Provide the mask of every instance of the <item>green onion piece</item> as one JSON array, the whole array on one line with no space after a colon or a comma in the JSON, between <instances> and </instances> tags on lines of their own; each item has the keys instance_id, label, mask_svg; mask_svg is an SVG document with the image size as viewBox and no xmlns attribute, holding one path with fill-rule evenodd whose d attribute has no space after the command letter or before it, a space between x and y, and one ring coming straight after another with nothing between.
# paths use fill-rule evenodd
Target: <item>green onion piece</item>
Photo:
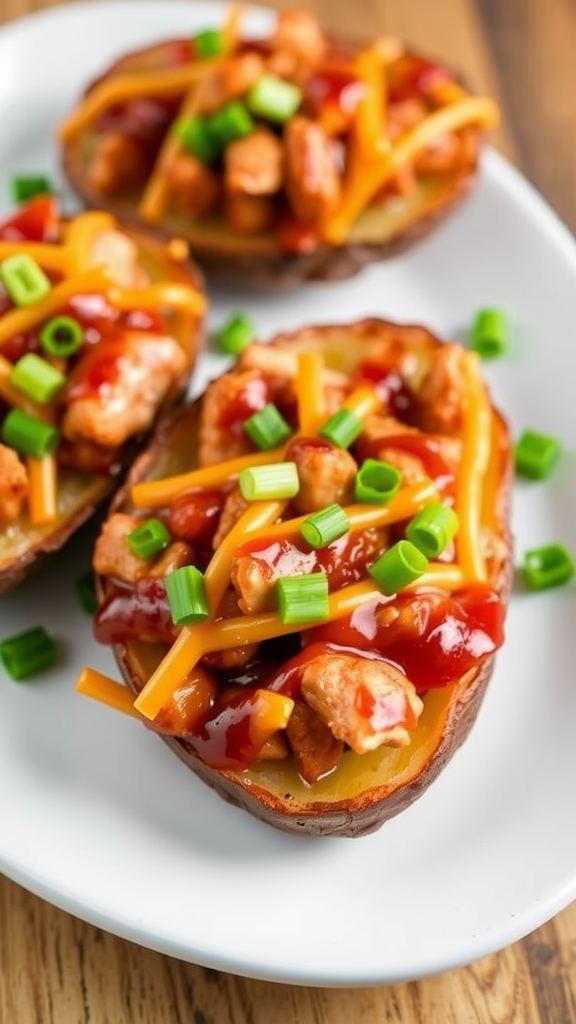
<instances>
[{"instance_id":1,"label":"green onion piece","mask_svg":"<svg viewBox=\"0 0 576 1024\"><path fill-rule=\"evenodd\" d=\"M57 316L46 322L39 334L39 340L42 347L47 354L56 357L67 358L75 354L83 344L84 332L79 322L72 317L64 316Z\"/></svg>"},{"instance_id":2,"label":"green onion piece","mask_svg":"<svg viewBox=\"0 0 576 1024\"><path fill-rule=\"evenodd\" d=\"M323 621L329 618L329 597L328 578L324 572L288 577L284 577L277 580L277 591L278 609L281 620L284 624L297 623L310 623Z\"/></svg>"},{"instance_id":3,"label":"green onion piece","mask_svg":"<svg viewBox=\"0 0 576 1024\"><path fill-rule=\"evenodd\" d=\"M243 422L243 428L255 445L261 450L266 451L278 446L288 439L292 433L292 429L274 404L268 404Z\"/></svg>"},{"instance_id":4,"label":"green onion piece","mask_svg":"<svg viewBox=\"0 0 576 1024\"><path fill-rule=\"evenodd\" d=\"M48 634L43 627L35 627L8 638L0 643L0 658L8 674L15 680L20 681L51 667L57 662L57 650L55 642Z\"/></svg>"},{"instance_id":5,"label":"green onion piece","mask_svg":"<svg viewBox=\"0 0 576 1024\"><path fill-rule=\"evenodd\" d=\"M399 592L426 572L428 567L428 560L425 555L408 540L401 540L388 549L380 558L367 567L370 574L384 593L389 596Z\"/></svg>"},{"instance_id":6,"label":"green onion piece","mask_svg":"<svg viewBox=\"0 0 576 1024\"><path fill-rule=\"evenodd\" d=\"M219 147L210 134L207 118L196 116L178 119L175 124L174 129L184 149L206 164L211 164L216 160L219 154Z\"/></svg>"},{"instance_id":7,"label":"green onion piece","mask_svg":"<svg viewBox=\"0 0 576 1024\"><path fill-rule=\"evenodd\" d=\"M339 504L334 503L318 511L305 519L300 526L300 531L303 538L312 548L317 549L325 547L348 532L350 528L350 521L348 515Z\"/></svg>"},{"instance_id":8,"label":"green onion piece","mask_svg":"<svg viewBox=\"0 0 576 1024\"><path fill-rule=\"evenodd\" d=\"M363 421L353 413L345 409L340 409L320 428L319 434L337 447L344 449L349 448L360 435L363 430Z\"/></svg>"},{"instance_id":9,"label":"green onion piece","mask_svg":"<svg viewBox=\"0 0 576 1024\"><path fill-rule=\"evenodd\" d=\"M201 572L194 566L185 566L175 570L165 577L165 584L172 617L174 625L189 625L206 619L209 614L209 609L204 578Z\"/></svg>"},{"instance_id":10,"label":"green onion piece","mask_svg":"<svg viewBox=\"0 0 576 1024\"><path fill-rule=\"evenodd\" d=\"M20 307L33 305L38 302L48 294L52 287L50 281L38 263L28 255L24 253L19 253L9 257L0 263L0 277L7 292L15 305Z\"/></svg>"},{"instance_id":11,"label":"green onion piece","mask_svg":"<svg viewBox=\"0 0 576 1024\"><path fill-rule=\"evenodd\" d=\"M544 479L548 477L562 454L562 446L559 440L532 430L525 430L520 437L515 447L515 467L518 474L535 479Z\"/></svg>"},{"instance_id":12,"label":"green onion piece","mask_svg":"<svg viewBox=\"0 0 576 1024\"><path fill-rule=\"evenodd\" d=\"M216 335L216 339L221 350L228 355L237 356L253 341L256 333L254 324L251 318L246 314L242 312L234 313Z\"/></svg>"},{"instance_id":13,"label":"green onion piece","mask_svg":"<svg viewBox=\"0 0 576 1024\"><path fill-rule=\"evenodd\" d=\"M459 527L459 520L455 511L449 506L436 502L432 502L417 513L406 527L406 538L429 559L438 558L455 536Z\"/></svg>"},{"instance_id":14,"label":"green onion piece","mask_svg":"<svg viewBox=\"0 0 576 1024\"><path fill-rule=\"evenodd\" d=\"M198 59L203 60L218 56L224 52L225 48L224 38L222 32L216 29L207 29L198 33L193 39L194 54Z\"/></svg>"},{"instance_id":15,"label":"green onion piece","mask_svg":"<svg viewBox=\"0 0 576 1024\"><path fill-rule=\"evenodd\" d=\"M471 335L471 348L483 358L496 358L502 356L507 349L509 332L507 320L504 313L496 309L483 309L477 313L472 326Z\"/></svg>"},{"instance_id":16,"label":"green onion piece","mask_svg":"<svg viewBox=\"0 0 576 1024\"><path fill-rule=\"evenodd\" d=\"M35 353L29 352L19 359L10 375L10 382L18 389L40 405L50 402L66 384L66 377L58 370Z\"/></svg>"},{"instance_id":17,"label":"green onion piece","mask_svg":"<svg viewBox=\"0 0 576 1024\"><path fill-rule=\"evenodd\" d=\"M296 464L290 461L242 469L238 479L239 487L244 498L249 501L276 499L288 499L293 497L299 492L299 480Z\"/></svg>"},{"instance_id":18,"label":"green onion piece","mask_svg":"<svg viewBox=\"0 0 576 1024\"><path fill-rule=\"evenodd\" d=\"M526 552L524 558L524 571L527 584L530 590L542 590L562 585L568 582L574 574L575 568L572 558L565 547L557 542Z\"/></svg>"},{"instance_id":19,"label":"green onion piece","mask_svg":"<svg viewBox=\"0 0 576 1024\"><path fill-rule=\"evenodd\" d=\"M53 194L55 191L50 181L46 176L38 175L32 176L15 176L12 181L12 195L14 203L22 203L42 194Z\"/></svg>"},{"instance_id":20,"label":"green onion piece","mask_svg":"<svg viewBox=\"0 0 576 1024\"><path fill-rule=\"evenodd\" d=\"M254 129L254 123L249 112L244 104L236 100L230 102L208 118L208 129L211 136L220 149L224 149L235 140L249 135Z\"/></svg>"},{"instance_id":21,"label":"green onion piece","mask_svg":"<svg viewBox=\"0 0 576 1024\"><path fill-rule=\"evenodd\" d=\"M401 482L401 473L397 468L390 464L380 460L366 459L359 470L355 482L355 501L360 502L378 504L383 504L389 502L399 489Z\"/></svg>"},{"instance_id":22,"label":"green onion piece","mask_svg":"<svg viewBox=\"0 0 576 1024\"><path fill-rule=\"evenodd\" d=\"M26 455L36 458L41 458L54 452L60 440L60 431L55 427L30 415L19 409L15 408L9 411L4 420L1 430L1 437L5 444Z\"/></svg>"},{"instance_id":23,"label":"green onion piece","mask_svg":"<svg viewBox=\"0 0 576 1024\"><path fill-rule=\"evenodd\" d=\"M98 606L98 600L96 590L95 572L90 568L79 576L76 581L76 592L81 606L85 613L89 615L94 615Z\"/></svg>"},{"instance_id":24,"label":"green onion piece","mask_svg":"<svg viewBox=\"0 0 576 1024\"><path fill-rule=\"evenodd\" d=\"M163 550L170 544L171 536L163 522L156 518L151 518L137 527L128 534L126 539L131 550L138 557L144 559L149 558Z\"/></svg>"},{"instance_id":25,"label":"green onion piece","mask_svg":"<svg viewBox=\"0 0 576 1024\"><path fill-rule=\"evenodd\" d=\"M289 120L296 112L302 100L302 91L296 85L270 74L264 74L249 90L246 103L249 109L255 116L281 124Z\"/></svg>"}]
</instances>

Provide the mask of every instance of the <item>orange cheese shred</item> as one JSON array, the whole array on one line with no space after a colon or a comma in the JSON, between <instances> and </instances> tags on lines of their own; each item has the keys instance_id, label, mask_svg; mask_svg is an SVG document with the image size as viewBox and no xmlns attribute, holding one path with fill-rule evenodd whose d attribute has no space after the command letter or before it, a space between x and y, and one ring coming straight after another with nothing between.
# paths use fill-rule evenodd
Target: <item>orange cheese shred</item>
<instances>
[{"instance_id":1,"label":"orange cheese shred","mask_svg":"<svg viewBox=\"0 0 576 1024\"><path fill-rule=\"evenodd\" d=\"M210 609L214 614L230 583L230 570L235 553L242 540L249 536L253 536L256 531L264 529L267 525L275 522L283 513L288 503L286 500L254 502L250 505L215 551L204 575L206 590Z\"/></svg>"},{"instance_id":2,"label":"orange cheese shred","mask_svg":"<svg viewBox=\"0 0 576 1024\"><path fill-rule=\"evenodd\" d=\"M55 455L51 454L38 459L29 457L26 462L29 484L28 500L30 520L33 526L39 526L54 522L57 517L57 465Z\"/></svg>"},{"instance_id":3,"label":"orange cheese shred","mask_svg":"<svg viewBox=\"0 0 576 1024\"><path fill-rule=\"evenodd\" d=\"M233 53L237 48L240 41L240 32L241 24L246 12L244 5L240 4L233 4L228 10L222 30L222 35L224 42L224 46L226 53Z\"/></svg>"},{"instance_id":4,"label":"orange cheese shred","mask_svg":"<svg viewBox=\"0 0 576 1024\"><path fill-rule=\"evenodd\" d=\"M67 258L66 247L57 244L26 241L0 241L0 261L25 252L40 266L45 270L58 271L65 271Z\"/></svg>"},{"instance_id":5,"label":"orange cheese shred","mask_svg":"<svg viewBox=\"0 0 576 1024\"><path fill-rule=\"evenodd\" d=\"M353 127L353 145L357 151L357 158L361 161L388 150L391 146L386 137L386 79L381 52L377 44L360 52L355 62L356 73L365 86L364 94L357 105Z\"/></svg>"},{"instance_id":6,"label":"orange cheese shred","mask_svg":"<svg viewBox=\"0 0 576 1024\"><path fill-rule=\"evenodd\" d=\"M253 453L223 462L193 470L174 476L152 481L147 481L134 485L131 490L131 501L136 509L151 509L170 504L174 499L186 491L205 488L217 488L237 478L242 470L254 466L272 464L282 460L284 451L281 447L269 451Z\"/></svg>"},{"instance_id":7,"label":"orange cheese shred","mask_svg":"<svg viewBox=\"0 0 576 1024\"><path fill-rule=\"evenodd\" d=\"M465 404L463 434L463 448L457 484L455 507L460 524L455 540L458 561L467 580L485 581L487 577L485 561L482 551L481 525L483 482L490 458L492 415L480 369L480 360L477 354L472 352L462 352L462 359L465 388Z\"/></svg>"},{"instance_id":8,"label":"orange cheese shred","mask_svg":"<svg viewBox=\"0 0 576 1024\"><path fill-rule=\"evenodd\" d=\"M326 418L326 404L322 378L324 363L321 353L312 351L298 352L297 363L296 390L298 409L299 432L305 436L310 436L315 434Z\"/></svg>"},{"instance_id":9,"label":"orange cheese shred","mask_svg":"<svg viewBox=\"0 0 576 1024\"><path fill-rule=\"evenodd\" d=\"M78 216L71 221L66 230L65 239L66 265L67 272L70 276L87 270L94 265L93 252L94 244L97 237L101 232L115 229L117 225L115 218L111 215L103 211L89 211Z\"/></svg>"},{"instance_id":10,"label":"orange cheese shred","mask_svg":"<svg viewBox=\"0 0 576 1024\"><path fill-rule=\"evenodd\" d=\"M133 308L167 307L185 312L195 317L201 316L206 310L206 301L203 295L198 291L192 290L188 285L184 285L177 282L159 281L137 289L124 289L112 284L106 290L109 299L116 308L122 310L129 310Z\"/></svg>"},{"instance_id":11,"label":"orange cheese shred","mask_svg":"<svg viewBox=\"0 0 576 1024\"><path fill-rule=\"evenodd\" d=\"M342 405L342 408L355 415L357 418L362 420L380 410L382 406L382 401L378 394L373 388L367 387L361 387L354 390L345 400Z\"/></svg>"},{"instance_id":12,"label":"orange cheese shred","mask_svg":"<svg viewBox=\"0 0 576 1024\"><path fill-rule=\"evenodd\" d=\"M81 694L92 698L114 709L141 720L141 716L134 706L134 696L126 686L91 668L84 668L79 677L76 684L76 691Z\"/></svg>"}]
</instances>

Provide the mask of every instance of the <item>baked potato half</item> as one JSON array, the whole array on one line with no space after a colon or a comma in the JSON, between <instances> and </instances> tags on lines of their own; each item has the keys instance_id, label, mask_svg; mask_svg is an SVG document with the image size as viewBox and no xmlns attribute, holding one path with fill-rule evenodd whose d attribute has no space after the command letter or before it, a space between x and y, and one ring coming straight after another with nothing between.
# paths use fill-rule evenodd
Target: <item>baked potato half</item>
<instances>
[{"instance_id":1,"label":"baked potato half","mask_svg":"<svg viewBox=\"0 0 576 1024\"><path fill-rule=\"evenodd\" d=\"M18 586L41 556L57 551L119 483L121 476L157 420L185 393L202 337L205 300L201 276L181 245L172 249L141 228L119 228L110 213L87 213L68 220L61 219L56 198L46 195L34 198L0 226L0 595Z\"/></svg>"},{"instance_id":2,"label":"baked potato half","mask_svg":"<svg viewBox=\"0 0 576 1024\"><path fill-rule=\"evenodd\" d=\"M313 13L301 10L282 11L269 38L244 38L234 7L224 28L200 33L193 39L168 40L124 56L94 83L60 128L63 169L71 185L88 206L109 208L122 221L140 223L187 238L198 261L209 274L252 287L293 287L307 280L328 280L352 276L366 263L396 254L432 230L466 196L477 174L482 129L496 123L498 110L490 99L470 95L445 68L404 48L397 40L384 38L362 47L331 39L323 33Z\"/></svg>"},{"instance_id":3,"label":"baked potato half","mask_svg":"<svg viewBox=\"0 0 576 1024\"><path fill-rule=\"evenodd\" d=\"M80 691L134 715L164 737L176 754L222 796L277 828L301 835L361 836L376 829L423 794L466 737L476 718L501 640L512 561L509 529L510 441L504 420L490 404L475 355L456 344L444 344L423 328L368 319L346 326L309 327L245 349L232 371L211 384L200 401L162 422L149 448L134 464L96 543L94 558L100 594L94 635L112 646L127 687L87 669L77 684ZM157 533L159 523L163 540L155 550L133 548L133 537Z\"/></svg>"}]
</instances>

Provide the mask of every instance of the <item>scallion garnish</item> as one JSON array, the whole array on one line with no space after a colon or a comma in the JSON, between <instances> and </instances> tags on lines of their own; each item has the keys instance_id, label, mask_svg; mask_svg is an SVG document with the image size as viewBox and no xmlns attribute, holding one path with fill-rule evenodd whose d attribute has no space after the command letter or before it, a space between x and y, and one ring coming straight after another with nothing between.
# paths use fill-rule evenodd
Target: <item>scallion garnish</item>
<instances>
[{"instance_id":1,"label":"scallion garnish","mask_svg":"<svg viewBox=\"0 0 576 1024\"><path fill-rule=\"evenodd\" d=\"M281 620L284 624L299 623L310 623L324 621L329 617L329 595L328 578L324 572L319 572L291 577L283 577L277 580L277 589L278 609Z\"/></svg>"},{"instance_id":2,"label":"scallion garnish","mask_svg":"<svg viewBox=\"0 0 576 1024\"><path fill-rule=\"evenodd\" d=\"M562 454L562 445L556 438L528 429L523 432L515 446L515 467L518 474L534 479L544 479L548 477Z\"/></svg>"},{"instance_id":3,"label":"scallion garnish","mask_svg":"<svg viewBox=\"0 0 576 1024\"><path fill-rule=\"evenodd\" d=\"M289 438L293 431L275 405L270 403L245 420L242 425L244 430L256 446L261 450L266 451L277 447Z\"/></svg>"},{"instance_id":4,"label":"scallion garnish","mask_svg":"<svg viewBox=\"0 0 576 1024\"><path fill-rule=\"evenodd\" d=\"M33 305L38 302L48 294L52 287L50 281L42 269L34 259L25 253L18 253L7 258L0 263L0 277L8 294L16 306L23 307Z\"/></svg>"},{"instance_id":5,"label":"scallion garnish","mask_svg":"<svg viewBox=\"0 0 576 1024\"><path fill-rule=\"evenodd\" d=\"M180 626L193 624L207 618L209 614L209 609L204 578L202 573L194 566L182 566L165 577L165 584L173 622Z\"/></svg>"},{"instance_id":6,"label":"scallion garnish","mask_svg":"<svg viewBox=\"0 0 576 1024\"><path fill-rule=\"evenodd\" d=\"M355 482L355 501L374 504L383 504L389 502L398 490L401 482L401 474L396 467L383 461L369 458L364 461L358 472Z\"/></svg>"},{"instance_id":7,"label":"scallion garnish","mask_svg":"<svg viewBox=\"0 0 576 1024\"><path fill-rule=\"evenodd\" d=\"M176 122L174 129L184 149L206 164L211 164L216 160L219 154L219 146L214 140L210 132L207 118L198 116L181 118Z\"/></svg>"},{"instance_id":8,"label":"scallion garnish","mask_svg":"<svg viewBox=\"0 0 576 1024\"><path fill-rule=\"evenodd\" d=\"M385 595L390 596L399 592L426 572L428 568L428 560L423 553L408 540L401 540L388 549L380 558L367 567L369 572Z\"/></svg>"},{"instance_id":9,"label":"scallion garnish","mask_svg":"<svg viewBox=\"0 0 576 1024\"><path fill-rule=\"evenodd\" d=\"M553 543L526 552L524 558L524 571L527 584L531 590L542 590L562 585L568 582L574 574L575 568L573 560L566 547L559 543Z\"/></svg>"},{"instance_id":10,"label":"scallion garnish","mask_svg":"<svg viewBox=\"0 0 576 1024\"><path fill-rule=\"evenodd\" d=\"M476 314L471 331L471 348L483 358L497 358L505 353L508 343L508 324L504 313L497 309L482 309Z\"/></svg>"},{"instance_id":11,"label":"scallion garnish","mask_svg":"<svg viewBox=\"0 0 576 1024\"><path fill-rule=\"evenodd\" d=\"M325 547L348 532L350 528L350 519L340 504L334 503L312 514L303 521L300 527L300 531L303 538L312 548L317 549Z\"/></svg>"},{"instance_id":12,"label":"scallion garnish","mask_svg":"<svg viewBox=\"0 0 576 1024\"><path fill-rule=\"evenodd\" d=\"M221 55L225 49L225 43L223 33L217 29L207 29L198 33L193 39L194 54L199 60L204 60Z\"/></svg>"},{"instance_id":13,"label":"scallion garnish","mask_svg":"<svg viewBox=\"0 0 576 1024\"><path fill-rule=\"evenodd\" d=\"M224 149L235 140L251 134L255 126L249 111L243 103L237 100L233 100L208 117L208 129L211 136L220 149Z\"/></svg>"},{"instance_id":14,"label":"scallion garnish","mask_svg":"<svg viewBox=\"0 0 576 1024\"><path fill-rule=\"evenodd\" d=\"M234 313L217 333L216 338L221 350L228 355L237 356L254 340L256 332L254 323L248 315L242 312Z\"/></svg>"},{"instance_id":15,"label":"scallion garnish","mask_svg":"<svg viewBox=\"0 0 576 1024\"><path fill-rule=\"evenodd\" d=\"M38 419L17 408L9 410L2 424L1 435L3 442L8 446L15 449L23 454L36 458L41 458L54 452L60 440L60 431L52 425Z\"/></svg>"},{"instance_id":16,"label":"scallion garnish","mask_svg":"<svg viewBox=\"0 0 576 1024\"><path fill-rule=\"evenodd\" d=\"M39 340L42 347L47 354L54 357L67 358L75 354L81 348L84 338L84 331L79 322L71 317L62 315L53 318L46 322L39 334Z\"/></svg>"},{"instance_id":17,"label":"scallion garnish","mask_svg":"<svg viewBox=\"0 0 576 1024\"><path fill-rule=\"evenodd\" d=\"M319 434L337 447L344 449L349 448L360 435L363 430L363 421L353 413L346 409L342 408L335 413L319 430Z\"/></svg>"},{"instance_id":18,"label":"scallion garnish","mask_svg":"<svg viewBox=\"0 0 576 1024\"><path fill-rule=\"evenodd\" d=\"M289 499L295 496L299 490L299 480L296 463L292 462L283 462L266 465L252 467L242 470L238 479L240 490L244 498L248 501L279 499Z\"/></svg>"},{"instance_id":19,"label":"scallion garnish","mask_svg":"<svg viewBox=\"0 0 576 1024\"><path fill-rule=\"evenodd\" d=\"M285 123L295 114L302 100L302 92L299 87L289 82L270 74L265 74L255 82L249 91L246 102L249 109L254 115L279 124Z\"/></svg>"},{"instance_id":20,"label":"scallion garnish","mask_svg":"<svg viewBox=\"0 0 576 1024\"><path fill-rule=\"evenodd\" d=\"M127 542L133 553L138 557L144 559L149 558L163 550L170 544L171 535L162 521L156 518L151 518L138 526L127 535Z\"/></svg>"},{"instance_id":21,"label":"scallion garnish","mask_svg":"<svg viewBox=\"0 0 576 1024\"><path fill-rule=\"evenodd\" d=\"M57 662L57 649L56 644L43 627L34 627L0 642L0 659L9 675L15 680L20 681L51 667Z\"/></svg>"},{"instance_id":22,"label":"scallion garnish","mask_svg":"<svg viewBox=\"0 0 576 1024\"><path fill-rule=\"evenodd\" d=\"M38 195L51 194L55 191L50 181L46 176L40 175L32 175L28 176L15 176L12 181L12 192L14 203L23 203L33 198Z\"/></svg>"},{"instance_id":23,"label":"scallion garnish","mask_svg":"<svg viewBox=\"0 0 576 1024\"><path fill-rule=\"evenodd\" d=\"M438 502L432 502L417 513L406 527L406 538L428 558L438 558L455 536L459 527L458 517L453 508Z\"/></svg>"},{"instance_id":24,"label":"scallion garnish","mask_svg":"<svg viewBox=\"0 0 576 1024\"><path fill-rule=\"evenodd\" d=\"M10 375L11 384L38 404L43 405L51 401L62 389L66 383L66 376L37 354L30 352L22 356L15 365Z\"/></svg>"}]
</instances>

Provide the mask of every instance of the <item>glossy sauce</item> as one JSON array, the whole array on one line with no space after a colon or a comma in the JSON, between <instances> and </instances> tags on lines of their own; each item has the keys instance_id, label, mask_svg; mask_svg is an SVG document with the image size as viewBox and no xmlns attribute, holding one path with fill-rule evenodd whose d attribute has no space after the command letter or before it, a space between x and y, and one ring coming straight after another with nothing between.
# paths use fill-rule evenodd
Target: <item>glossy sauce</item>
<instances>
[{"instance_id":1,"label":"glossy sauce","mask_svg":"<svg viewBox=\"0 0 576 1024\"><path fill-rule=\"evenodd\" d=\"M146 641L172 644L180 631L173 624L163 579L150 577L138 581L133 584L110 583L107 595L98 608L94 622L94 635L97 642L108 645L121 644L131 637L137 637Z\"/></svg>"}]
</instances>

